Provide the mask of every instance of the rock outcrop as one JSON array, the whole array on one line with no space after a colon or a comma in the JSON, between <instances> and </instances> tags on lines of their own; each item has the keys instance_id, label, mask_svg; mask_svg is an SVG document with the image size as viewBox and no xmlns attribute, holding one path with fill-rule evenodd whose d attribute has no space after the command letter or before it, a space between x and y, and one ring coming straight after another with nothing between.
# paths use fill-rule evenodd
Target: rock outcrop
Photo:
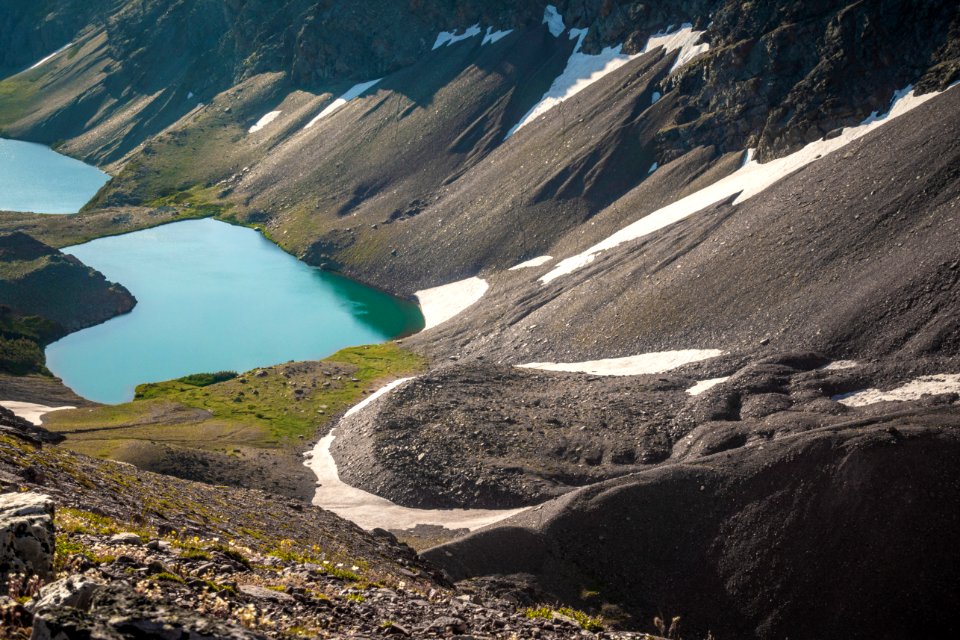
<instances>
[{"instance_id":1,"label":"rock outcrop","mask_svg":"<svg viewBox=\"0 0 960 640\"><path fill-rule=\"evenodd\" d=\"M50 497L36 493L0 493L0 591L6 592L11 581L25 582L35 576L42 580L49 580L53 574L54 542L54 504Z\"/></svg>"}]
</instances>

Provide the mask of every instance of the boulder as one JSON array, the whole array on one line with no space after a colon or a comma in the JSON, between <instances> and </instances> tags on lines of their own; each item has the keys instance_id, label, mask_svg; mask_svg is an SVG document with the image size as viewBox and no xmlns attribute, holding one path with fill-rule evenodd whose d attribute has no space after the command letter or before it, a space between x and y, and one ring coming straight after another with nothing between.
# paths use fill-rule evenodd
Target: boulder
<instances>
[{"instance_id":1,"label":"boulder","mask_svg":"<svg viewBox=\"0 0 960 640\"><path fill-rule=\"evenodd\" d=\"M6 591L9 577L13 574L35 575L44 580L51 578L53 574L54 534L54 503L47 495L32 493L9 493L0 495L0 590Z\"/></svg>"},{"instance_id":2,"label":"boulder","mask_svg":"<svg viewBox=\"0 0 960 640\"><path fill-rule=\"evenodd\" d=\"M29 605L34 613L60 609L66 607L82 610L88 610L97 591L101 588L99 584L79 575L73 575L50 584L42 588L38 597Z\"/></svg>"}]
</instances>

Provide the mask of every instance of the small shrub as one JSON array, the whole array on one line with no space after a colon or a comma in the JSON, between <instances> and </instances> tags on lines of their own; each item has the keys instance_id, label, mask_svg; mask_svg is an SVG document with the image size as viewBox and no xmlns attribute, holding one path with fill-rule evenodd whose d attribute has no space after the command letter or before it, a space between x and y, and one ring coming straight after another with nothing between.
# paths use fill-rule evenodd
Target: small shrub
<instances>
[{"instance_id":1,"label":"small shrub","mask_svg":"<svg viewBox=\"0 0 960 640\"><path fill-rule=\"evenodd\" d=\"M179 378L177 381L181 383L197 387L204 387L223 382L236 378L238 374L232 371L221 371L212 373L203 373L193 374Z\"/></svg>"}]
</instances>

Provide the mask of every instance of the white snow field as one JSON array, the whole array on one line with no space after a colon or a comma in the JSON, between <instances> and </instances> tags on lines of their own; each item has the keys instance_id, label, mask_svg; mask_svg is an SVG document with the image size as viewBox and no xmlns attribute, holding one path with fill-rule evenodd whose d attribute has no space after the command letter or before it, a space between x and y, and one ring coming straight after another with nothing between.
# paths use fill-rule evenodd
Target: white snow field
<instances>
[{"instance_id":1,"label":"white snow field","mask_svg":"<svg viewBox=\"0 0 960 640\"><path fill-rule=\"evenodd\" d=\"M553 82L551 86L543 96L507 133L506 138L509 138L522 128L566 100L571 98L588 87L624 65L636 57L621 53L622 45L604 48L598 55L583 54L580 50L588 30L582 29L572 29L569 34L570 39L577 39L577 44L567 63L566 68Z\"/></svg>"},{"instance_id":2,"label":"white snow field","mask_svg":"<svg viewBox=\"0 0 960 640\"><path fill-rule=\"evenodd\" d=\"M441 526L451 529L465 529L473 530L489 525L519 513L525 509L499 510L473 509L416 509L399 506L386 499L346 484L340 480L337 466L330 452L330 448L335 438L335 432L331 431L328 435L321 439L313 450L305 454L305 465L315 472L318 482L312 504L327 509L367 530L379 527L391 530L408 530L420 524ZM359 413L374 401L414 378L406 378L390 383L348 411L344 417Z\"/></svg>"},{"instance_id":3,"label":"white snow field","mask_svg":"<svg viewBox=\"0 0 960 640\"><path fill-rule=\"evenodd\" d=\"M329 116L380 82L382 78L355 85L341 96L335 100L308 123L304 129L310 128L320 120Z\"/></svg>"},{"instance_id":4,"label":"white snow field","mask_svg":"<svg viewBox=\"0 0 960 640\"><path fill-rule=\"evenodd\" d=\"M649 38L642 53L647 53L659 47L664 47L668 53L679 49L679 54L669 72L672 73L689 62L697 56L709 50L709 43L695 44L705 31L694 31L692 23L684 23L677 31L671 31L673 25ZM659 96L652 101L657 102Z\"/></svg>"},{"instance_id":5,"label":"white snow field","mask_svg":"<svg viewBox=\"0 0 960 640\"><path fill-rule=\"evenodd\" d=\"M543 255L518 264L508 269L509 271L513 271L527 268L538 267L548 263L554 259L548 255Z\"/></svg>"},{"instance_id":6,"label":"white snow field","mask_svg":"<svg viewBox=\"0 0 960 640\"><path fill-rule=\"evenodd\" d=\"M512 33L514 29L493 31L493 27L488 27L481 44L483 46L490 44L494 44Z\"/></svg>"},{"instance_id":7,"label":"white snow field","mask_svg":"<svg viewBox=\"0 0 960 640\"><path fill-rule=\"evenodd\" d=\"M547 25L549 31L554 37L558 37L563 34L566 29L564 21L556 6L551 4L546 6L542 23Z\"/></svg>"},{"instance_id":8,"label":"white snow field","mask_svg":"<svg viewBox=\"0 0 960 640\"><path fill-rule=\"evenodd\" d=\"M546 284L591 263L599 253L612 249L624 243L638 239L678 222L705 208L735 196L734 204L739 204L760 193L789 174L847 145L940 94L934 93L917 96L909 88L896 94L888 114L881 116L872 116L859 126L847 128L837 137L811 143L791 155L761 164L748 155L748 161L739 170L707 187L674 202L645 216L577 255L561 260L555 268L540 278L541 283Z\"/></svg>"},{"instance_id":9,"label":"white snow field","mask_svg":"<svg viewBox=\"0 0 960 640\"><path fill-rule=\"evenodd\" d=\"M425 319L425 330L433 328L454 317L481 299L489 287L488 283L479 277L472 277L467 279L416 292L415 295L420 304L421 311Z\"/></svg>"},{"instance_id":10,"label":"white snow field","mask_svg":"<svg viewBox=\"0 0 960 640\"><path fill-rule=\"evenodd\" d=\"M603 376L626 376L661 373L688 364L724 355L725 351L714 349L691 349L649 353L632 356L591 361L568 363L541 362L518 365L519 368L529 368L550 371L585 373Z\"/></svg>"},{"instance_id":11,"label":"white snow field","mask_svg":"<svg viewBox=\"0 0 960 640\"><path fill-rule=\"evenodd\" d=\"M850 407L861 407L885 401L901 401L918 400L925 396L950 393L960 393L960 374L939 374L919 377L897 388L887 391L883 391L873 388L851 393L834 396L833 399L840 403Z\"/></svg>"},{"instance_id":12,"label":"white snow field","mask_svg":"<svg viewBox=\"0 0 960 640\"><path fill-rule=\"evenodd\" d=\"M675 70L709 48L707 44L693 45L703 32L693 30L691 24L684 24L679 30L672 32L662 32L650 37L642 53L630 55L622 53L622 45L604 48L599 54L592 55L581 53L582 43L587 34L587 29L571 29L568 36L571 40L576 39L577 43L564 71L556 79L538 103L534 105L506 135L508 139L522 128L561 103L571 98L599 80L640 56L659 47L664 47L668 53L675 50L681 51L671 70ZM548 5L544 18L554 36L559 37L564 31L563 21L553 5ZM653 103L661 97L657 93Z\"/></svg>"},{"instance_id":13,"label":"white snow field","mask_svg":"<svg viewBox=\"0 0 960 640\"><path fill-rule=\"evenodd\" d=\"M42 418L45 414L57 411L76 408L72 406L51 407L43 405L25 402L13 401L0 401L0 405L8 409L18 416L30 422L36 426L41 426L42 422Z\"/></svg>"},{"instance_id":14,"label":"white snow field","mask_svg":"<svg viewBox=\"0 0 960 640\"><path fill-rule=\"evenodd\" d=\"M71 42L38 61L31 66L27 69L28 71L33 70L45 64L74 45L76 43Z\"/></svg>"},{"instance_id":15,"label":"white snow field","mask_svg":"<svg viewBox=\"0 0 960 640\"><path fill-rule=\"evenodd\" d=\"M448 46L475 36L481 35L482 31L480 24L476 24L465 29L464 33L458 35L454 32L441 32L438 36L432 49L435 50L443 46Z\"/></svg>"},{"instance_id":16,"label":"white snow field","mask_svg":"<svg viewBox=\"0 0 960 640\"><path fill-rule=\"evenodd\" d=\"M258 120L257 123L249 128L248 133L253 134L263 129L281 115L282 111L271 111Z\"/></svg>"},{"instance_id":17,"label":"white snow field","mask_svg":"<svg viewBox=\"0 0 960 640\"><path fill-rule=\"evenodd\" d=\"M701 381L686 390L686 393L692 396L697 396L718 385L721 384L729 379L729 377L719 377L721 378L710 379Z\"/></svg>"}]
</instances>

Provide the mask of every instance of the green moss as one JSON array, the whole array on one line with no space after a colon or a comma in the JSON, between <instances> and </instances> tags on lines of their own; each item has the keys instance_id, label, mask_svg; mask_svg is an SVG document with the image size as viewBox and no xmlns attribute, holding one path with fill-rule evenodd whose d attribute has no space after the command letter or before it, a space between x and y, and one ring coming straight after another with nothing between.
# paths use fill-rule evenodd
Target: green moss
<instances>
[{"instance_id":1,"label":"green moss","mask_svg":"<svg viewBox=\"0 0 960 640\"><path fill-rule=\"evenodd\" d=\"M151 576L152 579L158 581L165 581L179 583L184 583L184 579L177 575L167 572L161 572Z\"/></svg>"}]
</instances>

